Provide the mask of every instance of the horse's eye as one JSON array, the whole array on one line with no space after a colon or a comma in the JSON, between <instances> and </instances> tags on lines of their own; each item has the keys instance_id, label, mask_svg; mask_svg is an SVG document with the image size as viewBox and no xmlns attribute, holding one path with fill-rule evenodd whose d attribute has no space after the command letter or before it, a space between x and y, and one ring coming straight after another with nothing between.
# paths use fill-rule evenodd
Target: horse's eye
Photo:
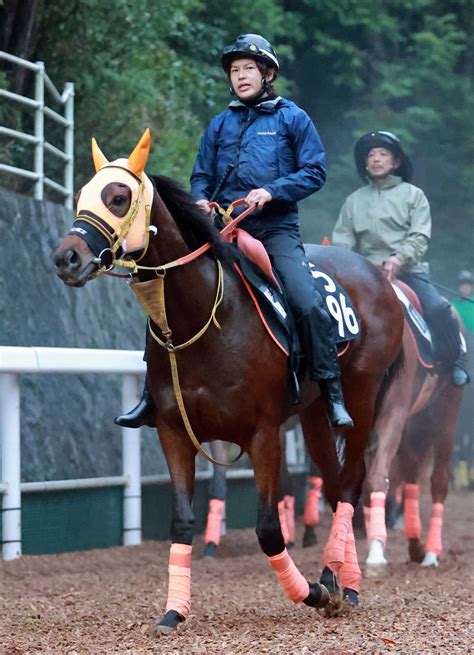
<instances>
[{"instance_id":1,"label":"horse's eye","mask_svg":"<svg viewBox=\"0 0 474 655\"><path fill-rule=\"evenodd\" d=\"M126 197L124 196L115 196L113 202L116 205L121 205L125 203L126 201Z\"/></svg>"}]
</instances>

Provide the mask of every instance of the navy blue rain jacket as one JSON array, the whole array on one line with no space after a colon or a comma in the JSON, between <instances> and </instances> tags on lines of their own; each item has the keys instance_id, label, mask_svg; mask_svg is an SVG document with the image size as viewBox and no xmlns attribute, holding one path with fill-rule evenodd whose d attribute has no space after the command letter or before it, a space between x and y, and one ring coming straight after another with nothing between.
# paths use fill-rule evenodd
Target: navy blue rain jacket
<instances>
[{"instance_id":1,"label":"navy blue rain jacket","mask_svg":"<svg viewBox=\"0 0 474 655\"><path fill-rule=\"evenodd\" d=\"M214 199L225 208L233 201L246 196L253 189L264 187L273 198L260 212L255 211L241 223L242 227L253 233L272 227L298 227L297 202L318 190L324 185L326 177L325 153L315 126L307 114L292 101L279 97L263 102L250 109L239 101L233 101L226 110L213 118L202 136L191 178L191 191L195 199L211 199L218 185L230 165L235 166ZM244 209L237 209L233 216Z\"/></svg>"}]
</instances>

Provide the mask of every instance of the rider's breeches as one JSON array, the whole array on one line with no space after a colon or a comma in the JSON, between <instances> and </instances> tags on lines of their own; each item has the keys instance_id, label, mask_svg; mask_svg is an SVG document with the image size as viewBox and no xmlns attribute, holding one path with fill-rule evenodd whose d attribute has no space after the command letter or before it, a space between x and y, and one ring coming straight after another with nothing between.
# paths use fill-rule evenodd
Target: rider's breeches
<instances>
[{"instance_id":1,"label":"rider's breeches","mask_svg":"<svg viewBox=\"0 0 474 655\"><path fill-rule=\"evenodd\" d=\"M398 277L415 291L420 301L424 313L424 317L432 333L434 344L435 356L444 364L451 367L460 355L461 346L459 326L451 311L451 304L441 296L426 273L401 273Z\"/></svg>"},{"instance_id":2,"label":"rider's breeches","mask_svg":"<svg viewBox=\"0 0 474 655\"><path fill-rule=\"evenodd\" d=\"M275 229L254 233L254 236L262 241L270 256L273 265L280 279L295 320L304 351L308 359L308 369L311 379L316 380L327 379L341 376L335 343L335 329L321 295L316 288L298 231L290 231L286 229Z\"/></svg>"}]
</instances>

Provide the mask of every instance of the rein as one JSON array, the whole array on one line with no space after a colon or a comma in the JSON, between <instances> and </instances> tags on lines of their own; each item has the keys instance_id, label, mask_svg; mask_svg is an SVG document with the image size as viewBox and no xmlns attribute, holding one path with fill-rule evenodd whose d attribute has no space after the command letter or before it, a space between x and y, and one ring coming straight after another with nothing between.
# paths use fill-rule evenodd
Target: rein
<instances>
[{"instance_id":1,"label":"rein","mask_svg":"<svg viewBox=\"0 0 474 655\"><path fill-rule=\"evenodd\" d=\"M242 449L237 457L228 463L220 462L216 460L206 452L197 438L190 423L186 410L180 384L176 352L185 349L199 340L206 332L212 322L220 331L221 327L216 317L217 309L224 298L224 275L221 262L217 260L217 286L215 298L209 319L201 329L192 337L184 343L175 345L172 340L172 332L167 321L164 284L167 271L195 260L211 248L211 243L206 243L187 255L157 267L147 267L128 260L113 260L113 266L117 265L132 269L132 274L142 270L153 270L156 275L156 280L152 280L153 292L157 292L151 306L145 295L151 291L148 283L136 283L131 285L139 300L147 311L147 304L153 313L152 319L158 326L164 338L164 341L153 331L150 318L150 312L148 312L148 328L153 339L168 352L174 392L179 410L188 436L199 453L206 459L215 465L229 466L237 461L244 454ZM232 203L225 211L216 203L209 204L222 214L222 219L226 225L221 231L222 236L229 238L235 226L255 208L253 204L232 221L231 214L236 206L245 204L245 200L241 199ZM145 284L146 288L141 289L139 284ZM108 271L103 272L110 275Z\"/></svg>"}]
</instances>

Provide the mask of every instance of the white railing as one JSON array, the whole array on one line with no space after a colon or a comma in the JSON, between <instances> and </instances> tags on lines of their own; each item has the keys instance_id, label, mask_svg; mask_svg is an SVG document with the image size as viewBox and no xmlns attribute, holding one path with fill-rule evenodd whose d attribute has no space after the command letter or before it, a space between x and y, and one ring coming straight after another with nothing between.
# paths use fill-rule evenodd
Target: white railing
<instances>
[{"instance_id":1,"label":"white railing","mask_svg":"<svg viewBox=\"0 0 474 655\"><path fill-rule=\"evenodd\" d=\"M142 528L141 511L142 485L167 483L170 479L168 474L141 477L140 444L140 430L122 428L122 475L98 478L29 482L21 483L20 416L20 389L19 376L23 374L40 373L72 374L113 373L123 375L122 388L122 410L127 411L139 401L139 377L145 373L142 351L0 346L0 496L2 500L2 559L9 560L20 557L22 553L21 530L21 492L36 492L122 486L124 490L123 499L123 545L136 545L141 543ZM303 440L299 424L296 429L287 432L287 458L290 471L295 474L305 471ZM253 477L253 469L230 469L227 473L227 479L243 479ZM196 474L196 479L208 479L212 477L211 465Z\"/></svg>"},{"instance_id":2,"label":"white railing","mask_svg":"<svg viewBox=\"0 0 474 655\"><path fill-rule=\"evenodd\" d=\"M35 144L34 163L34 171L0 163L0 172L4 172L25 177L34 181L34 199L43 200L44 186L50 188L64 197L64 203L67 208L73 208L73 169L74 147L74 84L69 82L65 84L63 93L60 94L45 71L44 63L40 61L33 63L0 50L0 58L31 71L35 72L35 98L30 98L0 88L0 97L20 104L33 109L35 113L34 134L25 133L0 125L0 136L5 136ZM44 175L44 157L45 151L60 160L64 166L64 183L60 184ZM64 151L45 140L44 120L45 116L54 121L64 128ZM45 104L45 89L49 92L56 102L64 106L64 115L58 113Z\"/></svg>"},{"instance_id":3,"label":"white railing","mask_svg":"<svg viewBox=\"0 0 474 655\"><path fill-rule=\"evenodd\" d=\"M123 507L123 545L135 545L141 542L141 487L140 430L121 428L123 453L122 476L90 479L21 483L20 422L20 394L19 375L27 373L119 373L123 375L122 390L122 402L125 412L139 400L138 377L145 372L145 364L142 360L143 352L137 351L53 348L13 347L0 347L0 430L1 448L0 493L2 497L2 553L5 560L14 559L21 556L21 491L35 492L39 491L107 486L124 486Z\"/></svg>"}]
</instances>

